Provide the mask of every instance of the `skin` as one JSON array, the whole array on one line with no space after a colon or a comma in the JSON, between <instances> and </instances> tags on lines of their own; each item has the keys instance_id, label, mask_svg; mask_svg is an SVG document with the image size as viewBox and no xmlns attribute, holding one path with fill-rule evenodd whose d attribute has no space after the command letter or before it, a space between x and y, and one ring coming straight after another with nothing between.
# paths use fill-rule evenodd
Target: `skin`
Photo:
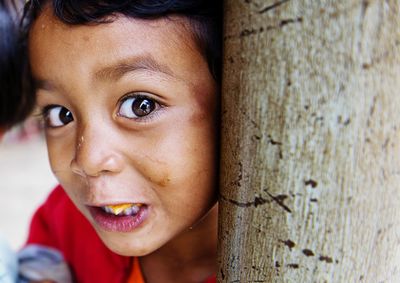
<instances>
[{"instance_id":1,"label":"skin","mask_svg":"<svg viewBox=\"0 0 400 283\"><path fill-rule=\"evenodd\" d=\"M216 271L217 216L216 193L217 118L218 102L217 86L211 75L206 62L193 40L189 24L182 18L176 17L147 21L117 16L113 23L81 26L68 26L55 19L47 7L32 26L29 44L32 73L37 83L37 102L40 109L47 108L47 120L46 136L51 168L73 202L93 226L104 243L116 253L129 256L140 256L141 267L147 282L201 282ZM104 230L92 218L87 206L100 206L120 203L143 203L148 205L148 216L138 228L130 232L113 232ZM142 93L157 103L155 110L148 115L137 118L127 117L125 97ZM71 111L74 120L56 128L58 115L49 116L50 112L57 114L61 106Z\"/></svg>"}]
</instances>

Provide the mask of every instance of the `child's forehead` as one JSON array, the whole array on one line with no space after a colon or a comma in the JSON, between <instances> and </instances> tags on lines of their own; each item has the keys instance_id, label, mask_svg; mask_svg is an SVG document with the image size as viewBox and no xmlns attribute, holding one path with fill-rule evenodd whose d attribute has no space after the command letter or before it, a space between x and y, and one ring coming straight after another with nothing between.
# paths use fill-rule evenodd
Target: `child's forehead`
<instances>
[{"instance_id":1,"label":"child's forehead","mask_svg":"<svg viewBox=\"0 0 400 283\"><path fill-rule=\"evenodd\" d=\"M81 53L87 54L87 58L97 56L96 62L100 62L101 70L92 68L92 71L98 74L111 72L101 72L108 65L120 65L114 74L125 68L131 68L131 63L125 66L124 62L133 61L136 57L142 60L138 63L147 68L161 70L166 73L172 73L171 68L162 62L174 57L174 63L198 64L199 60L206 63L196 43L188 20L181 17L167 17L151 20L147 20L131 18L121 15L117 15L108 23L80 25L68 25L55 18L49 7L39 17L32 27L30 35L30 53L43 58L57 54L59 60L61 56L68 58L75 57ZM191 67L184 64L175 64L184 67ZM181 54L186 53L186 56L176 56Z\"/></svg>"}]
</instances>

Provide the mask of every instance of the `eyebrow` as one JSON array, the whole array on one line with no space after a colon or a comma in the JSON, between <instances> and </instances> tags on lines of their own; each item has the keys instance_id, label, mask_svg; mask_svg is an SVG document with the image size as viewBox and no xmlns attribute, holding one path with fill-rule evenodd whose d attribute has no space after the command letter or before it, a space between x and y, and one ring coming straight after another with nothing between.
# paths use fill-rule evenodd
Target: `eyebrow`
<instances>
[{"instance_id":1,"label":"eyebrow","mask_svg":"<svg viewBox=\"0 0 400 283\"><path fill-rule=\"evenodd\" d=\"M33 84L34 90L38 90L40 89L50 91L54 90L56 88L54 83L51 81L43 79L40 79L33 77Z\"/></svg>"},{"instance_id":2,"label":"eyebrow","mask_svg":"<svg viewBox=\"0 0 400 283\"><path fill-rule=\"evenodd\" d=\"M143 55L121 60L116 63L106 67L102 68L94 73L95 80L106 80L115 81L119 79L129 72L134 72L140 70L162 73L175 78L179 78L172 71L168 66L159 63L150 55ZM34 87L36 90L41 89L51 91L61 87L51 80L42 79L38 78L33 78L34 83Z\"/></svg>"},{"instance_id":3,"label":"eyebrow","mask_svg":"<svg viewBox=\"0 0 400 283\"><path fill-rule=\"evenodd\" d=\"M154 59L151 55L142 55L122 60L110 66L105 67L95 72L94 77L97 80L118 80L126 74L132 72L140 70L162 73L174 77L176 77L172 71L168 66L161 64Z\"/></svg>"}]
</instances>

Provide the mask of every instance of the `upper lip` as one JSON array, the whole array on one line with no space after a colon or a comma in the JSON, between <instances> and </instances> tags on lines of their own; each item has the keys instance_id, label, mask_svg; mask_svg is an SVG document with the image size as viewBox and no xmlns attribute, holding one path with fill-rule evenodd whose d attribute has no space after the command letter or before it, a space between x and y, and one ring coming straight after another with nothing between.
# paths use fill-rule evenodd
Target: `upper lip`
<instances>
[{"instance_id":1,"label":"upper lip","mask_svg":"<svg viewBox=\"0 0 400 283\"><path fill-rule=\"evenodd\" d=\"M114 195L116 190L110 190L108 184L104 183L103 186L91 184L88 188L86 200L82 201L86 206L97 207L102 207L112 205L118 205L130 203L135 204L139 203L144 205L147 203L143 199L137 195L136 196L130 195L132 196ZM114 191L112 194L111 191Z\"/></svg>"},{"instance_id":2,"label":"upper lip","mask_svg":"<svg viewBox=\"0 0 400 283\"><path fill-rule=\"evenodd\" d=\"M95 206L99 207L109 205L116 205L128 203L140 203L145 204L145 202L142 193L141 185L131 188L132 184L128 184L122 180L114 179L109 176L103 175L105 176L94 178L87 178L86 189L85 188L86 195L84 199L84 203L89 206ZM130 193L128 196L126 193L128 190Z\"/></svg>"}]
</instances>

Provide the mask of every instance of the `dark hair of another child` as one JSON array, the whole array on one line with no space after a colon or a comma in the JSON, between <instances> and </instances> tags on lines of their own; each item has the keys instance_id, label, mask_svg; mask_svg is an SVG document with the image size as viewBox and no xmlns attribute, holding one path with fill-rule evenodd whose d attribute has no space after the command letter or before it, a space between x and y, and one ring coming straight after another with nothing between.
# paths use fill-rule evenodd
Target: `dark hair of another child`
<instances>
[{"instance_id":1,"label":"dark hair of another child","mask_svg":"<svg viewBox=\"0 0 400 283\"><path fill-rule=\"evenodd\" d=\"M40 13L43 7L50 2L53 8L55 15L64 23L73 25L82 24L96 24L108 22L112 22L114 15L119 14L134 18L145 19L155 19L171 15L178 15L186 17L190 22L197 45L202 52L208 63L211 72L215 80L220 84L222 37L222 0L112 0L103 0L99 1L93 0L84 1L68 0L31 0L26 4L25 9L26 35L29 31L29 26Z\"/></svg>"},{"instance_id":2,"label":"dark hair of another child","mask_svg":"<svg viewBox=\"0 0 400 283\"><path fill-rule=\"evenodd\" d=\"M19 40L18 17L15 6L13 1L0 0L0 128L7 128L23 120L32 110L34 103L34 97L28 94L26 90L28 83L24 78L23 74L26 69L26 57L24 54L24 49Z\"/></svg>"}]
</instances>

